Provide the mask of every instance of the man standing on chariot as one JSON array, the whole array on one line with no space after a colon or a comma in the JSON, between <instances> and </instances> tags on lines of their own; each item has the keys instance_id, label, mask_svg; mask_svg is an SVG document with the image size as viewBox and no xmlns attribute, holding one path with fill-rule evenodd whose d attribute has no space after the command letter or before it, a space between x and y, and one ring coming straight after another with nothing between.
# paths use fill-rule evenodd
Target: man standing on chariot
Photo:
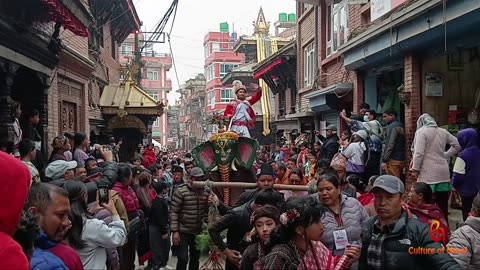
<instances>
[{"instance_id":1,"label":"man standing on chariot","mask_svg":"<svg viewBox=\"0 0 480 270\"><path fill-rule=\"evenodd\" d=\"M241 137L246 137L250 138L249 129L253 129L255 126L255 119L256 121L255 113L252 107L257 101L259 101L262 95L262 89L257 85L254 86L256 93L252 96L247 96L247 89L240 80L235 80L233 83L233 89L236 95L237 99L233 100L226 108L224 113L224 117L230 119L230 125L229 130L236 133Z\"/></svg>"}]
</instances>

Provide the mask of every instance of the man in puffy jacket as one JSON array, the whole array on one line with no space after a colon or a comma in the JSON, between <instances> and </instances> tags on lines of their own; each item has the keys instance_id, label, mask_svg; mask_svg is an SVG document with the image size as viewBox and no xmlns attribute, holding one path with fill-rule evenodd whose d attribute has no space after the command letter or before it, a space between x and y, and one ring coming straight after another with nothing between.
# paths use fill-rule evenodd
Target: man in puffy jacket
<instances>
[{"instance_id":1,"label":"man in puffy jacket","mask_svg":"<svg viewBox=\"0 0 480 270\"><path fill-rule=\"evenodd\" d=\"M178 260L176 270L186 270L188 265L190 270L195 270L199 269L199 265L200 253L196 246L196 236L202 232L203 220L207 217L209 205L208 202L208 194L204 192L203 188L193 188L192 181L201 181L205 178L202 168L194 167L191 172L188 184L177 188L173 196L170 210L171 220L170 229L171 227L173 245L178 247L177 254Z\"/></svg>"},{"instance_id":2,"label":"man in puffy jacket","mask_svg":"<svg viewBox=\"0 0 480 270\"><path fill-rule=\"evenodd\" d=\"M320 160L324 160L330 162L331 162L335 154L338 153L339 147L339 138L337 134L338 129L336 125L328 125L325 130L326 130L326 137L323 137L320 132L316 131L315 134L317 137L322 143L322 145L320 151Z\"/></svg>"},{"instance_id":3,"label":"man in puffy jacket","mask_svg":"<svg viewBox=\"0 0 480 270\"><path fill-rule=\"evenodd\" d=\"M398 177L387 175L382 175L376 179L371 190L375 197L374 204L378 216L374 217L367 221L363 228L362 237L362 252L359 261L359 269L380 270L423 269L437 270L460 269L459 265L455 261L446 251L442 252L444 247L440 242L442 238L433 240L431 239L429 227L416 219L408 217L402 209L402 197L405 192L404 185Z\"/></svg>"}]
</instances>

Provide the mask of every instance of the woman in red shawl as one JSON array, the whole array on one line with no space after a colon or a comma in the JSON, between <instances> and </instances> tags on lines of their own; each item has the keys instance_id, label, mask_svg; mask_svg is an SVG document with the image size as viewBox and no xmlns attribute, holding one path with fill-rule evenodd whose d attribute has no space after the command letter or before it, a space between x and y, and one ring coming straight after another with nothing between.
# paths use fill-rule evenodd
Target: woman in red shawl
<instances>
[{"instance_id":1,"label":"woman in red shawl","mask_svg":"<svg viewBox=\"0 0 480 270\"><path fill-rule=\"evenodd\" d=\"M440 208L435 204L433 202L433 194L432 190L429 185L423 182L415 182L412 186L410 191L408 195L408 203L403 206L409 216L416 217L420 221L428 226L435 226L433 222L437 221L440 225L440 229L445 232L442 236L444 236L442 240L443 244L446 245L450 238L451 233L447 222L444 217L444 215Z\"/></svg>"},{"instance_id":2,"label":"woman in red shawl","mask_svg":"<svg viewBox=\"0 0 480 270\"><path fill-rule=\"evenodd\" d=\"M333 256L331 253L320 241L323 234L323 226L321 220L324 213L323 209L314 198L306 197L293 197L288 199L283 208L283 212L280 216L280 220L281 226L275 231L271 233L269 246L266 247L267 255L255 263L254 270L272 269L281 270L338 270L349 268L351 264L359 259L361 250L358 246L347 245L345 254L341 256Z\"/></svg>"}]
</instances>

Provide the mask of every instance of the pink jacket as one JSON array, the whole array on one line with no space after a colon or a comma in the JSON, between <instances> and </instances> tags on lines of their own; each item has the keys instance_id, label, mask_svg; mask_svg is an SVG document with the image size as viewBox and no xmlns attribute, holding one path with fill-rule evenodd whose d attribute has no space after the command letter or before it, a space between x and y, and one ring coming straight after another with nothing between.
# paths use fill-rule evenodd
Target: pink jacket
<instances>
[{"instance_id":1,"label":"pink jacket","mask_svg":"<svg viewBox=\"0 0 480 270\"><path fill-rule=\"evenodd\" d=\"M417 130L415 134L415 141L412 165L412 169L419 171L419 175L417 181L432 184L450 182L450 175L448 163L448 159L459 152L461 148L456 137L455 137L446 130L442 128L428 127L424 127ZM450 147L446 153L445 151L447 144L449 143Z\"/></svg>"}]
</instances>

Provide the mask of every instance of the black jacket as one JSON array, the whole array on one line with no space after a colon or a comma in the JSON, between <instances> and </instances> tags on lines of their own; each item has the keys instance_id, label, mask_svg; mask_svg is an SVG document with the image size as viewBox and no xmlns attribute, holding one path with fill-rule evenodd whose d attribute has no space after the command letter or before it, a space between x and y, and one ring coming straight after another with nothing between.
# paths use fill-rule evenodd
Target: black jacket
<instances>
[{"instance_id":1,"label":"black jacket","mask_svg":"<svg viewBox=\"0 0 480 270\"><path fill-rule=\"evenodd\" d=\"M323 144L322 145L320 155L320 160L325 160L329 162L331 162L335 154L338 153L340 145L339 144L339 137L336 135L326 138L321 135L316 136L321 140Z\"/></svg>"},{"instance_id":2,"label":"black jacket","mask_svg":"<svg viewBox=\"0 0 480 270\"><path fill-rule=\"evenodd\" d=\"M250 231L253 227L250 223L250 217L253 212L253 210L250 205L250 202L241 206L234 208L230 210L223 216L218 220L212 224L210 226L208 230L211 237L213 241L218 247L222 252L227 248L235 250L242 252L243 250L240 244L246 233ZM224 243L220 233L228 228L227 237L227 244Z\"/></svg>"},{"instance_id":3,"label":"black jacket","mask_svg":"<svg viewBox=\"0 0 480 270\"><path fill-rule=\"evenodd\" d=\"M153 202L151 207L149 219L148 220L150 225L153 226L157 227L160 231L162 235L164 235L168 233L169 229L169 217L168 200L165 198L156 197Z\"/></svg>"},{"instance_id":4,"label":"black jacket","mask_svg":"<svg viewBox=\"0 0 480 270\"><path fill-rule=\"evenodd\" d=\"M405 134L402 122L394 121L387 126L386 135L384 143L384 149L382 159L383 162L386 163L390 160L405 161Z\"/></svg>"},{"instance_id":5,"label":"black jacket","mask_svg":"<svg viewBox=\"0 0 480 270\"><path fill-rule=\"evenodd\" d=\"M107 162L103 164L102 165L103 170L102 172L102 176L100 180L96 182L90 182L86 183L88 196L88 203L94 202L96 200L96 196L98 188L99 187L107 187L111 189L117 180L118 176L118 165L116 162L112 161L113 162Z\"/></svg>"},{"instance_id":6,"label":"black jacket","mask_svg":"<svg viewBox=\"0 0 480 270\"><path fill-rule=\"evenodd\" d=\"M431 239L428 226L413 218L407 218L404 212L395 224L392 230L383 243L381 256L384 270L423 269L449 270L454 269L461 269L454 259L446 253L440 255L437 250L443 246L439 243L435 242ZM362 247L361 256L359 262L359 270L365 270L369 269L367 261L367 256L374 224L378 217L373 217L364 224L362 235ZM435 250L434 255L411 255L412 249L420 247Z\"/></svg>"}]
</instances>

